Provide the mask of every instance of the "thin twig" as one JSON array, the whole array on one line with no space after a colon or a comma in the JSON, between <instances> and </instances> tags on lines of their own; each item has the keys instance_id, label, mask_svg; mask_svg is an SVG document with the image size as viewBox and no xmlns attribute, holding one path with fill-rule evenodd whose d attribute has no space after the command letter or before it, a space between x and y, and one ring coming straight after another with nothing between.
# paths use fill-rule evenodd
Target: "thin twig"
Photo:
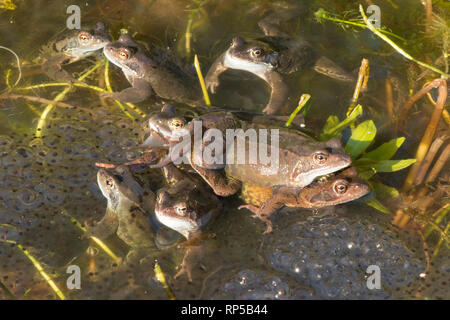
<instances>
[{"instance_id":1,"label":"thin twig","mask_svg":"<svg viewBox=\"0 0 450 320\"><path fill-rule=\"evenodd\" d=\"M80 110L89 113L91 116L96 117L96 114L91 110L86 108L74 106L69 104L58 101L51 100L40 97L23 95L13 94L9 93L5 93L1 95L0 96L0 100L4 100L9 99L13 100L18 99L24 99L35 102L46 104L51 104L61 108Z\"/></svg>"}]
</instances>

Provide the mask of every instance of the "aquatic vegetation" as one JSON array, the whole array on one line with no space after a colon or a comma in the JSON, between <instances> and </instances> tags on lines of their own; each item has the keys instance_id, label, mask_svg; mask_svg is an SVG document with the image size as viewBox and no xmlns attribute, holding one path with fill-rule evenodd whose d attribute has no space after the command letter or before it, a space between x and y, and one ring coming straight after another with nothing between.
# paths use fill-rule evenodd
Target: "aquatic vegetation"
<instances>
[{"instance_id":1,"label":"aquatic vegetation","mask_svg":"<svg viewBox=\"0 0 450 320\"><path fill-rule=\"evenodd\" d=\"M202 91L205 103L207 106L211 106L211 104L208 92L206 88L205 82L201 70L197 55L195 55L194 60L194 64Z\"/></svg>"}]
</instances>

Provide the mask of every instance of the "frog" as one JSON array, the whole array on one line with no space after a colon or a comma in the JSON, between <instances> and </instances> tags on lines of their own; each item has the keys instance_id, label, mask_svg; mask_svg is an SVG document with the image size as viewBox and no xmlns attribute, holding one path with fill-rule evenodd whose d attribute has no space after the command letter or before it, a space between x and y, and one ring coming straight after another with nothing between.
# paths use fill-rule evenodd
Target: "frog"
<instances>
[{"instance_id":1,"label":"frog","mask_svg":"<svg viewBox=\"0 0 450 320\"><path fill-rule=\"evenodd\" d=\"M115 234L131 248L124 260L128 263L134 263L138 262L150 252L155 249L154 234L150 221L150 215L154 212L155 202L155 194L150 190L144 189L135 179L127 166L121 165L111 169L100 168L97 173L97 183L103 195L107 200L107 206L105 216L93 226L88 225L85 237L89 237L93 236L102 239Z\"/></svg>"},{"instance_id":2,"label":"frog","mask_svg":"<svg viewBox=\"0 0 450 320\"><path fill-rule=\"evenodd\" d=\"M290 74L310 67L317 72L338 80L349 82L354 82L357 78L348 73L327 57L319 55L307 41L300 37L290 37L278 30L274 26L266 21L260 21L259 25L266 36L254 39L245 39L238 36L233 38L228 49L220 55L212 64L205 78L205 85L213 95L220 84L219 76L228 69L235 69L249 72L262 79L271 87L270 99L263 112L269 114L275 114L287 103L290 89L283 78L283 74Z\"/></svg>"},{"instance_id":3,"label":"frog","mask_svg":"<svg viewBox=\"0 0 450 320\"><path fill-rule=\"evenodd\" d=\"M192 282L192 269L200 259L202 254L202 246L194 240L202 238L202 229L208 224L220 213L222 205L219 200L201 180L185 173L181 171L173 164L168 164L162 169L168 183L167 187L158 190L157 195L155 209L155 216L164 225L182 234L191 245L188 245L182 262L177 273L174 277L176 279L186 272L188 282Z\"/></svg>"},{"instance_id":4,"label":"frog","mask_svg":"<svg viewBox=\"0 0 450 320\"><path fill-rule=\"evenodd\" d=\"M248 204L239 206L238 209L249 209L255 216L266 224L266 229L263 234L272 232L273 228L270 216L283 206L316 209L338 205L358 199L366 195L370 192L370 186L362 179L358 177L357 171L353 166L331 176L317 180L303 188L282 187L278 188L272 188L248 185L242 195ZM256 192L259 199L254 200L255 196L252 192ZM252 203L257 202L259 206Z\"/></svg>"},{"instance_id":5,"label":"frog","mask_svg":"<svg viewBox=\"0 0 450 320\"><path fill-rule=\"evenodd\" d=\"M102 22L98 22L93 29L86 28L70 30L62 33L49 40L49 42L42 47L40 51L40 56L42 63L42 69L48 76L54 80L62 82L73 83L78 81L62 68L63 65L67 65L97 54L101 53L101 49L111 41L106 26Z\"/></svg>"},{"instance_id":6,"label":"frog","mask_svg":"<svg viewBox=\"0 0 450 320\"><path fill-rule=\"evenodd\" d=\"M109 61L121 69L131 86L119 92L114 92L102 93L103 97L134 103L141 102L150 97L153 90L158 97L195 106L202 105L201 94L201 90L194 77L175 62L166 50L150 43L148 52L144 46L135 42L129 34L122 34L117 41L109 43L104 47L103 52Z\"/></svg>"}]
</instances>

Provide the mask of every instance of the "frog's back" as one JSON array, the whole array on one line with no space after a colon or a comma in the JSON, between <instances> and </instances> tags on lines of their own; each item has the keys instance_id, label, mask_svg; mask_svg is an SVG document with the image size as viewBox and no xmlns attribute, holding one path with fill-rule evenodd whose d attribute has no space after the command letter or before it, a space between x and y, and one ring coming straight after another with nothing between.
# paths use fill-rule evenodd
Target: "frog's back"
<instances>
[{"instance_id":1,"label":"frog's back","mask_svg":"<svg viewBox=\"0 0 450 320\"><path fill-rule=\"evenodd\" d=\"M317 57L315 52L308 42L300 37L293 38L289 37L271 36L267 36L257 39L258 40L264 42L271 46L278 54L278 64L277 69L279 72L287 74L295 72L303 68L313 65Z\"/></svg>"},{"instance_id":2,"label":"frog's back","mask_svg":"<svg viewBox=\"0 0 450 320\"><path fill-rule=\"evenodd\" d=\"M200 91L197 85L195 77L189 73L187 69L180 65L181 63L170 50L165 49L155 45L148 45L148 52L146 55L151 58L151 62L148 66L148 71L145 77L157 94L163 98L172 99L183 103L185 99L191 100L195 100L199 98Z\"/></svg>"}]
</instances>

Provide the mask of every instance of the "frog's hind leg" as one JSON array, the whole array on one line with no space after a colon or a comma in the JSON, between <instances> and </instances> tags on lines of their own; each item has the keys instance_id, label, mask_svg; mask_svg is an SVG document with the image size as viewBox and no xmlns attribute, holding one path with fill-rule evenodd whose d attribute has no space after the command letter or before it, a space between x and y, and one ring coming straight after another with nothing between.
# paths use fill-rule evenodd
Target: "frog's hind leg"
<instances>
[{"instance_id":1,"label":"frog's hind leg","mask_svg":"<svg viewBox=\"0 0 450 320\"><path fill-rule=\"evenodd\" d=\"M192 168L198 173L213 190L216 195L224 197L230 196L234 194L239 190L241 186L241 182L235 179L226 177L222 170L216 170L206 169L192 163L191 164Z\"/></svg>"},{"instance_id":2,"label":"frog's hind leg","mask_svg":"<svg viewBox=\"0 0 450 320\"><path fill-rule=\"evenodd\" d=\"M151 96L152 92L151 86L144 80L140 79L136 79L138 80L134 80L132 84L133 86L125 89L119 92L105 92L100 94L101 97L106 98L110 98L121 101L125 102L134 103L140 102L145 100Z\"/></svg>"},{"instance_id":3,"label":"frog's hind leg","mask_svg":"<svg viewBox=\"0 0 450 320\"><path fill-rule=\"evenodd\" d=\"M245 208L252 212L254 215L251 217L256 218L257 218L266 224L266 229L263 233L263 234L270 233L273 231L273 226L272 222L269 218L269 216L262 213L261 211L262 207L260 208L257 207L249 204L250 205L242 205L238 207L239 210Z\"/></svg>"},{"instance_id":4,"label":"frog's hind leg","mask_svg":"<svg viewBox=\"0 0 450 320\"><path fill-rule=\"evenodd\" d=\"M59 82L69 83L71 84L78 81L73 77L65 70L62 67L63 64L67 64L70 60L66 57L56 56L46 61L42 64L42 69L47 76ZM64 60L68 60L67 62Z\"/></svg>"},{"instance_id":5,"label":"frog's hind leg","mask_svg":"<svg viewBox=\"0 0 450 320\"><path fill-rule=\"evenodd\" d=\"M195 266L199 263L203 255L203 248L200 244L196 246L191 246L187 248L182 262L179 266L179 269L174 278L175 279L179 278L182 274L186 273L188 280L189 283L192 283L192 271Z\"/></svg>"},{"instance_id":6,"label":"frog's hind leg","mask_svg":"<svg viewBox=\"0 0 450 320\"><path fill-rule=\"evenodd\" d=\"M338 80L342 81L351 82L356 80L356 77L350 74L343 69L335 63L326 57L323 56L318 59L313 66L313 70L328 77Z\"/></svg>"}]
</instances>

